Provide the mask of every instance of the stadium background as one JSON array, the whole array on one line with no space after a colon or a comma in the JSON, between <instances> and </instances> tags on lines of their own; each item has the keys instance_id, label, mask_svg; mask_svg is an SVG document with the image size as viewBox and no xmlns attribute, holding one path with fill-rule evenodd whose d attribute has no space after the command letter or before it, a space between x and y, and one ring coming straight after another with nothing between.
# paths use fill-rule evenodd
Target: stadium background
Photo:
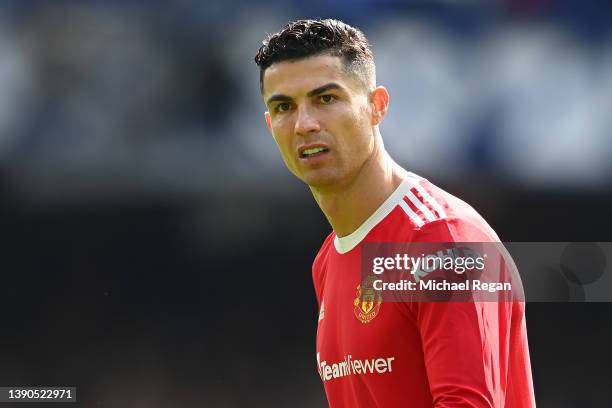
<instances>
[{"instance_id":1,"label":"stadium background","mask_svg":"<svg viewBox=\"0 0 612 408\"><path fill-rule=\"evenodd\" d=\"M316 308L310 277L310 262L330 229L306 188L287 173L263 121L264 106L258 92L258 71L251 59L265 34L274 32L289 19L304 17L336 17L361 27L370 38L377 61L379 82L391 91L391 108L381 132L394 159L475 205L505 241L611 241L612 175L612 3L606 1L554 0L440 1L237 1L1 1L0 5L0 223L3 239L0 303L0 385L77 385L80 407L315 407L326 406L316 370L314 347ZM530 303L527 314L536 396L539 407L601 407L609 405L612 327L610 304Z\"/></svg>"}]
</instances>

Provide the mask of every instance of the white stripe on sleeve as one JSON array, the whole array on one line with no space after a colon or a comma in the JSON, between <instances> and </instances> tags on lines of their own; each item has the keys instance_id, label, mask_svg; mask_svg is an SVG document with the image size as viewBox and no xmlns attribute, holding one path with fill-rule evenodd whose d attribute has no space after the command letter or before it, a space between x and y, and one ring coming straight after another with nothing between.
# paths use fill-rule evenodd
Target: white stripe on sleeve
<instances>
[{"instance_id":1,"label":"white stripe on sleeve","mask_svg":"<svg viewBox=\"0 0 612 408\"><path fill-rule=\"evenodd\" d=\"M399 203L400 206L404 211L418 227L422 227L424 225L424 221L410 208L406 202L402 199Z\"/></svg>"},{"instance_id":2,"label":"white stripe on sleeve","mask_svg":"<svg viewBox=\"0 0 612 408\"><path fill-rule=\"evenodd\" d=\"M415 183L413 186L419 193L423 198L425 202L430 204L438 214L440 218L444 218L446 217L446 213L445 212L438 202L428 193L426 191L420 184L421 183Z\"/></svg>"},{"instance_id":3,"label":"white stripe on sleeve","mask_svg":"<svg viewBox=\"0 0 612 408\"><path fill-rule=\"evenodd\" d=\"M437 218L429 209L426 205L413 194L412 191L408 191L407 196L409 200L413 203L418 210L422 211L425 216L429 222L436 220Z\"/></svg>"}]
</instances>

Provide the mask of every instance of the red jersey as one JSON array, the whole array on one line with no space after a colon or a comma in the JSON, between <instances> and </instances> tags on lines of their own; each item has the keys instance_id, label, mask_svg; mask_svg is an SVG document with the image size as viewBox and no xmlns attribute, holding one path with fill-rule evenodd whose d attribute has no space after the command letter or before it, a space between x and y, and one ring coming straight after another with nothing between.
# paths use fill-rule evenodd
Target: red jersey
<instances>
[{"instance_id":1,"label":"red jersey","mask_svg":"<svg viewBox=\"0 0 612 408\"><path fill-rule=\"evenodd\" d=\"M453 407L472 407L519 408L535 406L525 322L524 302L381 302L367 311L359 310L356 292L361 282L360 246L368 242L498 242L499 238L478 213L467 204L413 173L407 173L404 181L378 209L352 234L338 239L334 232L327 237L313 264L313 279L319 310L316 349L317 365L330 406L334 408Z\"/></svg>"}]
</instances>

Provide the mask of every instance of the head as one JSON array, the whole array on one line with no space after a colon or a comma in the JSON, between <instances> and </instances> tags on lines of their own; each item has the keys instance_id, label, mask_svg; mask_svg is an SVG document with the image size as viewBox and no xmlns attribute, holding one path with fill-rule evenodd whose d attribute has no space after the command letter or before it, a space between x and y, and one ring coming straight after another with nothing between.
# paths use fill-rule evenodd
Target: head
<instances>
[{"instance_id":1,"label":"head","mask_svg":"<svg viewBox=\"0 0 612 408\"><path fill-rule=\"evenodd\" d=\"M382 87L376 87L374 60L363 32L339 21L329 20L303 20L287 23L281 31L268 37L254 59L260 69L260 88L268 110L265 114L266 122L290 171L312 187L319 188L339 186L351 182L366 166L376 152L382 151L382 141L377 128L387 110L389 93Z\"/></svg>"}]
</instances>

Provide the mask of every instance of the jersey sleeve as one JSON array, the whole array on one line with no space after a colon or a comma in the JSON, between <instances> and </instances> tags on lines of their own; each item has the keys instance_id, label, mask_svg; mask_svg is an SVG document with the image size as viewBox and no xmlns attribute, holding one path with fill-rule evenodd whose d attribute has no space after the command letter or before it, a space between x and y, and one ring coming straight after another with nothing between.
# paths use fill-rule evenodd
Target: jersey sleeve
<instances>
[{"instance_id":1,"label":"jersey sleeve","mask_svg":"<svg viewBox=\"0 0 612 408\"><path fill-rule=\"evenodd\" d=\"M524 317L524 304L517 302L485 302L468 301L464 302L413 302L408 305L412 313L420 333L427 374L435 408L459 408L474 407L500 408L504 406L508 369L508 352L510 345L510 328L513 316ZM425 226L415 239L422 242L473 242L486 240L479 228L459 219L437 221Z\"/></svg>"},{"instance_id":2,"label":"jersey sleeve","mask_svg":"<svg viewBox=\"0 0 612 408\"><path fill-rule=\"evenodd\" d=\"M324 283L326 271L326 261L329 251L331 245L333 245L333 239L334 235L332 232L325 240L313 262L312 269L312 276L316 299L318 308L320 308L323 294Z\"/></svg>"}]
</instances>

